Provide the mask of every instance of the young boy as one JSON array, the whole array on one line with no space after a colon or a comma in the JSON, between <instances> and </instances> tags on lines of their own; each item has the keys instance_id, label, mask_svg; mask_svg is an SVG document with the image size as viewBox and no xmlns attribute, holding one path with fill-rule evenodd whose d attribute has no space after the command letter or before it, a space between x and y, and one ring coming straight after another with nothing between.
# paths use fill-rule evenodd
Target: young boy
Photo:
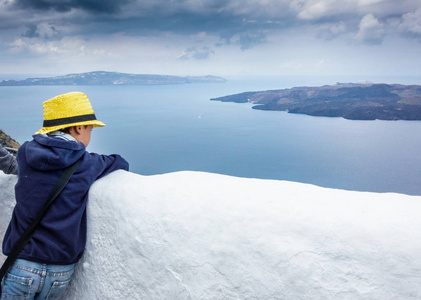
<instances>
[{"instance_id":1,"label":"young boy","mask_svg":"<svg viewBox=\"0 0 421 300\"><path fill-rule=\"evenodd\" d=\"M9 153L6 149L3 148L1 144L0 145L0 170L1 170L6 174L13 174L17 175L17 163L15 157Z\"/></svg>"},{"instance_id":2,"label":"young boy","mask_svg":"<svg viewBox=\"0 0 421 300\"><path fill-rule=\"evenodd\" d=\"M78 92L73 92L57 96L43 103L44 115L44 126L33 137L32 141L24 143L19 149L17 157L19 173L17 183L15 187L16 205L3 241L3 254L9 255L13 246L44 205L50 192L65 168L82 157L81 163L64 189L53 202L35 231L31 239L19 255L15 263L8 271L2 282L2 292L1 299L59 299L64 292L73 274L75 265L81 257L85 249L87 225L86 207L89 189L95 180L104 176L117 169L128 170L128 164L120 155L101 155L87 152L85 148L89 145L93 127L102 127L106 125L97 120L89 100L85 94Z\"/></svg>"}]
</instances>

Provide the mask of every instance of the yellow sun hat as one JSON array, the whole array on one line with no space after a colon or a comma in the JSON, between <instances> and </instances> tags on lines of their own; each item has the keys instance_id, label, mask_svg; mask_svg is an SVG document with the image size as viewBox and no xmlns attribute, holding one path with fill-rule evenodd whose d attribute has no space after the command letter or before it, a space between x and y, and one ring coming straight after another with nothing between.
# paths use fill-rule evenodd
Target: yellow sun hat
<instances>
[{"instance_id":1,"label":"yellow sun hat","mask_svg":"<svg viewBox=\"0 0 421 300\"><path fill-rule=\"evenodd\" d=\"M35 134L45 134L69 127L81 125L92 125L95 127L103 127L105 124L96 119L92 106L87 96L81 92L71 92L65 94L59 95L47 101L43 102L44 118L43 128L37 131Z\"/></svg>"}]
</instances>

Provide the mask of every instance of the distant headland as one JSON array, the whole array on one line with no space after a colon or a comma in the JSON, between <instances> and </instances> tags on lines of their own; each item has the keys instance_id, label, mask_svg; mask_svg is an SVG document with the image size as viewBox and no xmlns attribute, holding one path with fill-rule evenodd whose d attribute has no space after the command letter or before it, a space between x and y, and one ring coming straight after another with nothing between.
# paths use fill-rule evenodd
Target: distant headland
<instances>
[{"instance_id":1,"label":"distant headland","mask_svg":"<svg viewBox=\"0 0 421 300\"><path fill-rule=\"evenodd\" d=\"M338 83L335 85L316 87L296 87L289 89L272 90L256 92L248 92L210 99L215 101L258 104L252 109L286 111L290 113L305 114L313 116L338 117L354 120L421 120L421 85L383 84L370 84Z\"/></svg>"},{"instance_id":2,"label":"distant headland","mask_svg":"<svg viewBox=\"0 0 421 300\"><path fill-rule=\"evenodd\" d=\"M22 80L0 80L0 86L42 86L65 85L159 85L178 84L201 83L223 83L226 81L224 78L210 75L204 76L178 76L164 75L142 74L132 74L113 72L96 71L92 72L71 74L60 76L44 78L30 78Z\"/></svg>"}]
</instances>

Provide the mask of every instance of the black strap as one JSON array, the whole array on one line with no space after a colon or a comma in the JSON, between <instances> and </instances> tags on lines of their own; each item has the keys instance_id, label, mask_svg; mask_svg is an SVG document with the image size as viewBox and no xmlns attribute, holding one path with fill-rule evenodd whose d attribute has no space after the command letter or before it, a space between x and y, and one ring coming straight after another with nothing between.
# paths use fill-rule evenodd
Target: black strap
<instances>
[{"instance_id":1,"label":"black strap","mask_svg":"<svg viewBox=\"0 0 421 300\"><path fill-rule=\"evenodd\" d=\"M69 181L71 177L79 165L82 159L82 156L80 159L70 166L66 168L61 176L56 183L48 197L47 201L44 207L39 213L33 223L28 226L18 241L17 241L0 270L0 282L5 275L7 271L17 258L19 254L23 249L32 236L36 228L46 213L49 207L54 200L61 192ZM1 284L0 286L0 298L1 296Z\"/></svg>"}]
</instances>

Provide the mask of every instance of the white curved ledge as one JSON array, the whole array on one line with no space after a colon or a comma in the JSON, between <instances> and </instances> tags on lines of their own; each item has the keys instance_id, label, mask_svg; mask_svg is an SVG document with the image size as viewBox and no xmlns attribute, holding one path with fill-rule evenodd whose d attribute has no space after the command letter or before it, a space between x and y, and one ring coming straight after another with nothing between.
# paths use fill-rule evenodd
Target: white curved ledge
<instances>
[{"instance_id":1,"label":"white curved ledge","mask_svg":"<svg viewBox=\"0 0 421 300\"><path fill-rule=\"evenodd\" d=\"M98 181L91 188L88 210L89 232L87 247L65 299L421 299L421 197L403 195L356 192L322 188L310 185L281 181L248 179L198 172L182 172L151 176L143 176L123 171L117 171ZM13 205L13 187L17 177L0 174L0 234L4 233Z\"/></svg>"}]
</instances>

